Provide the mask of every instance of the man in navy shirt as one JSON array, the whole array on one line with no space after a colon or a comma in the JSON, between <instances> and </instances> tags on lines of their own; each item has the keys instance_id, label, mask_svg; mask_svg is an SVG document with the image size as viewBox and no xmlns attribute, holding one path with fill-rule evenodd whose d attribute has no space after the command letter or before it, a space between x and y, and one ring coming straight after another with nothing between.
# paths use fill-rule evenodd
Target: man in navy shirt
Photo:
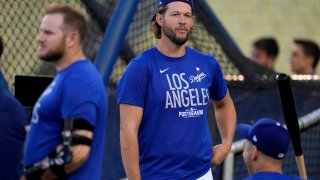
<instances>
[{"instance_id":1,"label":"man in navy shirt","mask_svg":"<svg viewBox=\"0 0 320 180\"><path fill-rule=\"evenodd\" d=\"M25 128L27 116L26 112L23 107L12 95L5 87L0 87L0 148L0 162L2 162L0 166L0 179L6 180L4 179L16 180L20 178L22 169L22 159L23 145L25 138L26 133ZM3 51L3 42L0 36L0 58Z\"/></svg>"},{"instance_id":2,"label":"man in navy shirt","mask_svg":"<svg viewBox=\"0 0 320 180\"><path fill-rule=\"evenodd\" d=\"M159 39L157 45L144 52L131 61L126 71L119 82L117 89L121 123L120 132L122 157L127 175L130 180L143 179L151 180L172 179L212 179L211 164L218 165L223 161L230 150L233 139L236 121L236 115L233 103L231 99L220 67L216 59L211 55L205 54L185 46L194 23L193 4L192 0L158 0L158 11L151 21L155 37ZM213 147L207 120L208 103L211 98L214 104L218 126L223 143Z\"/></svg>"},{"instance_id":3,"label":"man in navy shirt","mask_svg":"<svg viewBox=\"0 0 320 180\"><path fill-rule=\"evenodd\" d=\"M86 21L84 15L76 9L65 4L51 4L47 9L40 25L40 31L37 37L38 46L37 55L40 59L54 64L58 72L53 80L38 100L35 105L31 121L30 130L27 137L25 159L25 174L27 179L72 179L77 180L81 179L92 180L96 180L100 179L103 154L104 134L107 106L107 102L106 91L103 82L94 66L85 56L82 50L82 45L86 31Z\"/></svg>"},{"instance_id":4,"label":"man in navy shirt","mask_svg":"<svg viewBox=\"0 0 320 180\"><path fill-rule=\"evenodd\" d=\"M272 119L266 118L262 118L256 122L253 126L246 124L239 124L236 129L237 133L242 137L246 139L244 147L243 157L249 173L250 177L246 178L246 180L270 180L268 179L277 180L300 180L300 178L283 174L282 173L282 161L287 153L290 141L289 133L280 123Z\"/></svg>"}]
</instances>

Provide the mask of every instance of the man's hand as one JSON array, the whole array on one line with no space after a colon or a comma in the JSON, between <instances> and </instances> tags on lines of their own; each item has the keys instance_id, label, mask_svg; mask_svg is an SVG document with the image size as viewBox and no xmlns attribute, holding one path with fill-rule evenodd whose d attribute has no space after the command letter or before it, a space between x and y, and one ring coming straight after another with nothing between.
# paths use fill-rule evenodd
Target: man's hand
<instances>
[{"instance_id":1,"label":"man's hand","mask_svg":"<svg viewBox=\"0 0 320 180\"><path fill-rule=\"evenodd\" d=\"M212 156L211 163L214 165L220 165L222 162L226 157L230 151L231 149L231 145L223 144L219 144L215 146L212 148L213 154L213 158Z\"/></svg>"}]
</instances>

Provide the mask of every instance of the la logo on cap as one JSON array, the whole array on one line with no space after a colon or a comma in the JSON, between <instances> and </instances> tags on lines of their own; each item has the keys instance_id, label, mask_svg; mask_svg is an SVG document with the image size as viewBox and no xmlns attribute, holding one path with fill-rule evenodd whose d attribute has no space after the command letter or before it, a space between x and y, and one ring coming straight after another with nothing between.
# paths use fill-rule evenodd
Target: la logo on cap
<instances>
[{"instance_id":1,"label":"la logo on cap","mask_svg":"<svg viewBox=\"0 0 320 180\"><path fill-rule=\"evenodd\" d=\"M255 134L253 137L253 141L256 142L257 142L257 138Z\"/></svg>"},{"instance_id":2,"label":"la logo on cap","mask_svg":"<svg viewBox=\"0 0 320 180\"><path fill-rule=\"evenodd\" d=\"M278 156L278 158L283 158L284 156L284 154L283 153L279 153Z\"/></svg>"}]
</instances>

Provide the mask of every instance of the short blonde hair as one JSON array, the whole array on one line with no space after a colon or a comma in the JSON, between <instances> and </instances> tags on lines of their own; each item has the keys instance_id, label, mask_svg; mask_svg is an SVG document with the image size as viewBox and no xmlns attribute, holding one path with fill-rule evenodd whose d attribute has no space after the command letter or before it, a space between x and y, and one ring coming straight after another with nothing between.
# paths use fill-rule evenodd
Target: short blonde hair
<instances>
[{"instance_id":1,"label":"short blonde hair","mask_svg":"<svg viewBox=\"0 0 320 180\"><path fill-rule=\"evenodd\" d=\"M63 20L64 25L66 25L73 30L79 32L80 36L80 42L82 42L85 36L87 29L87 22L85 17L81 12L81 11L67 4L59 3L51 3L47 8L45 12L45 15L54 14L62 14L64 19Z\"/></svg>"}]
</instances>

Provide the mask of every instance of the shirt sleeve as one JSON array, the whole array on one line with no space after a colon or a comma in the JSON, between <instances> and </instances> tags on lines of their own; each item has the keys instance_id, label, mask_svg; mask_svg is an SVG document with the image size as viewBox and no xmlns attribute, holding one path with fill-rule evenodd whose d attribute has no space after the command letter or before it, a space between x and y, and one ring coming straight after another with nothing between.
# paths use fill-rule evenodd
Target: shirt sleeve
<instances>
[{"instance_id":1,"label":"shirt sleeve","mask_svg":"<svg viewBox=\"0 0 320 180\"><path fill-rule=\"evenodd\" d=\"M119 81L117 87L117 93L118 95L117 100L118 104L128 104L144 108L145 102L145 98L147 93L147 89L149 76L149 72L146 64L139 62L137 62L133 60L129 64L125 72L122 77Z\"/></svg>"},{"instance_id":2,"label":"shirt sleeve","mask_svg":"<svg viewBox=\"0 0 320 180\"><path fill-rule=\"evenodd\" d=\"M214 57L212 55L213 61L213 75L210 90L210 98L214 100L218 100L218 101L223 99L226 95L227 91L227 86L220 66Z\"/></svg>"},{"instance_id":3,"label":"shirt sleeve","mask_svg":"<svg viewBox=\"0 0 320 180\"><path fill-rule=\"evenodd\" d=\"M95 98L97 95L97 87L91 84L87 83L82 80L78 78L70 78L65 81L61 92L62 99L61 106L61 114L63 118L70 117L77 117L85 119L88 122L92 125L95 126L96 123L97 111L95 100Z\"/></svg>"}]
</instances>

